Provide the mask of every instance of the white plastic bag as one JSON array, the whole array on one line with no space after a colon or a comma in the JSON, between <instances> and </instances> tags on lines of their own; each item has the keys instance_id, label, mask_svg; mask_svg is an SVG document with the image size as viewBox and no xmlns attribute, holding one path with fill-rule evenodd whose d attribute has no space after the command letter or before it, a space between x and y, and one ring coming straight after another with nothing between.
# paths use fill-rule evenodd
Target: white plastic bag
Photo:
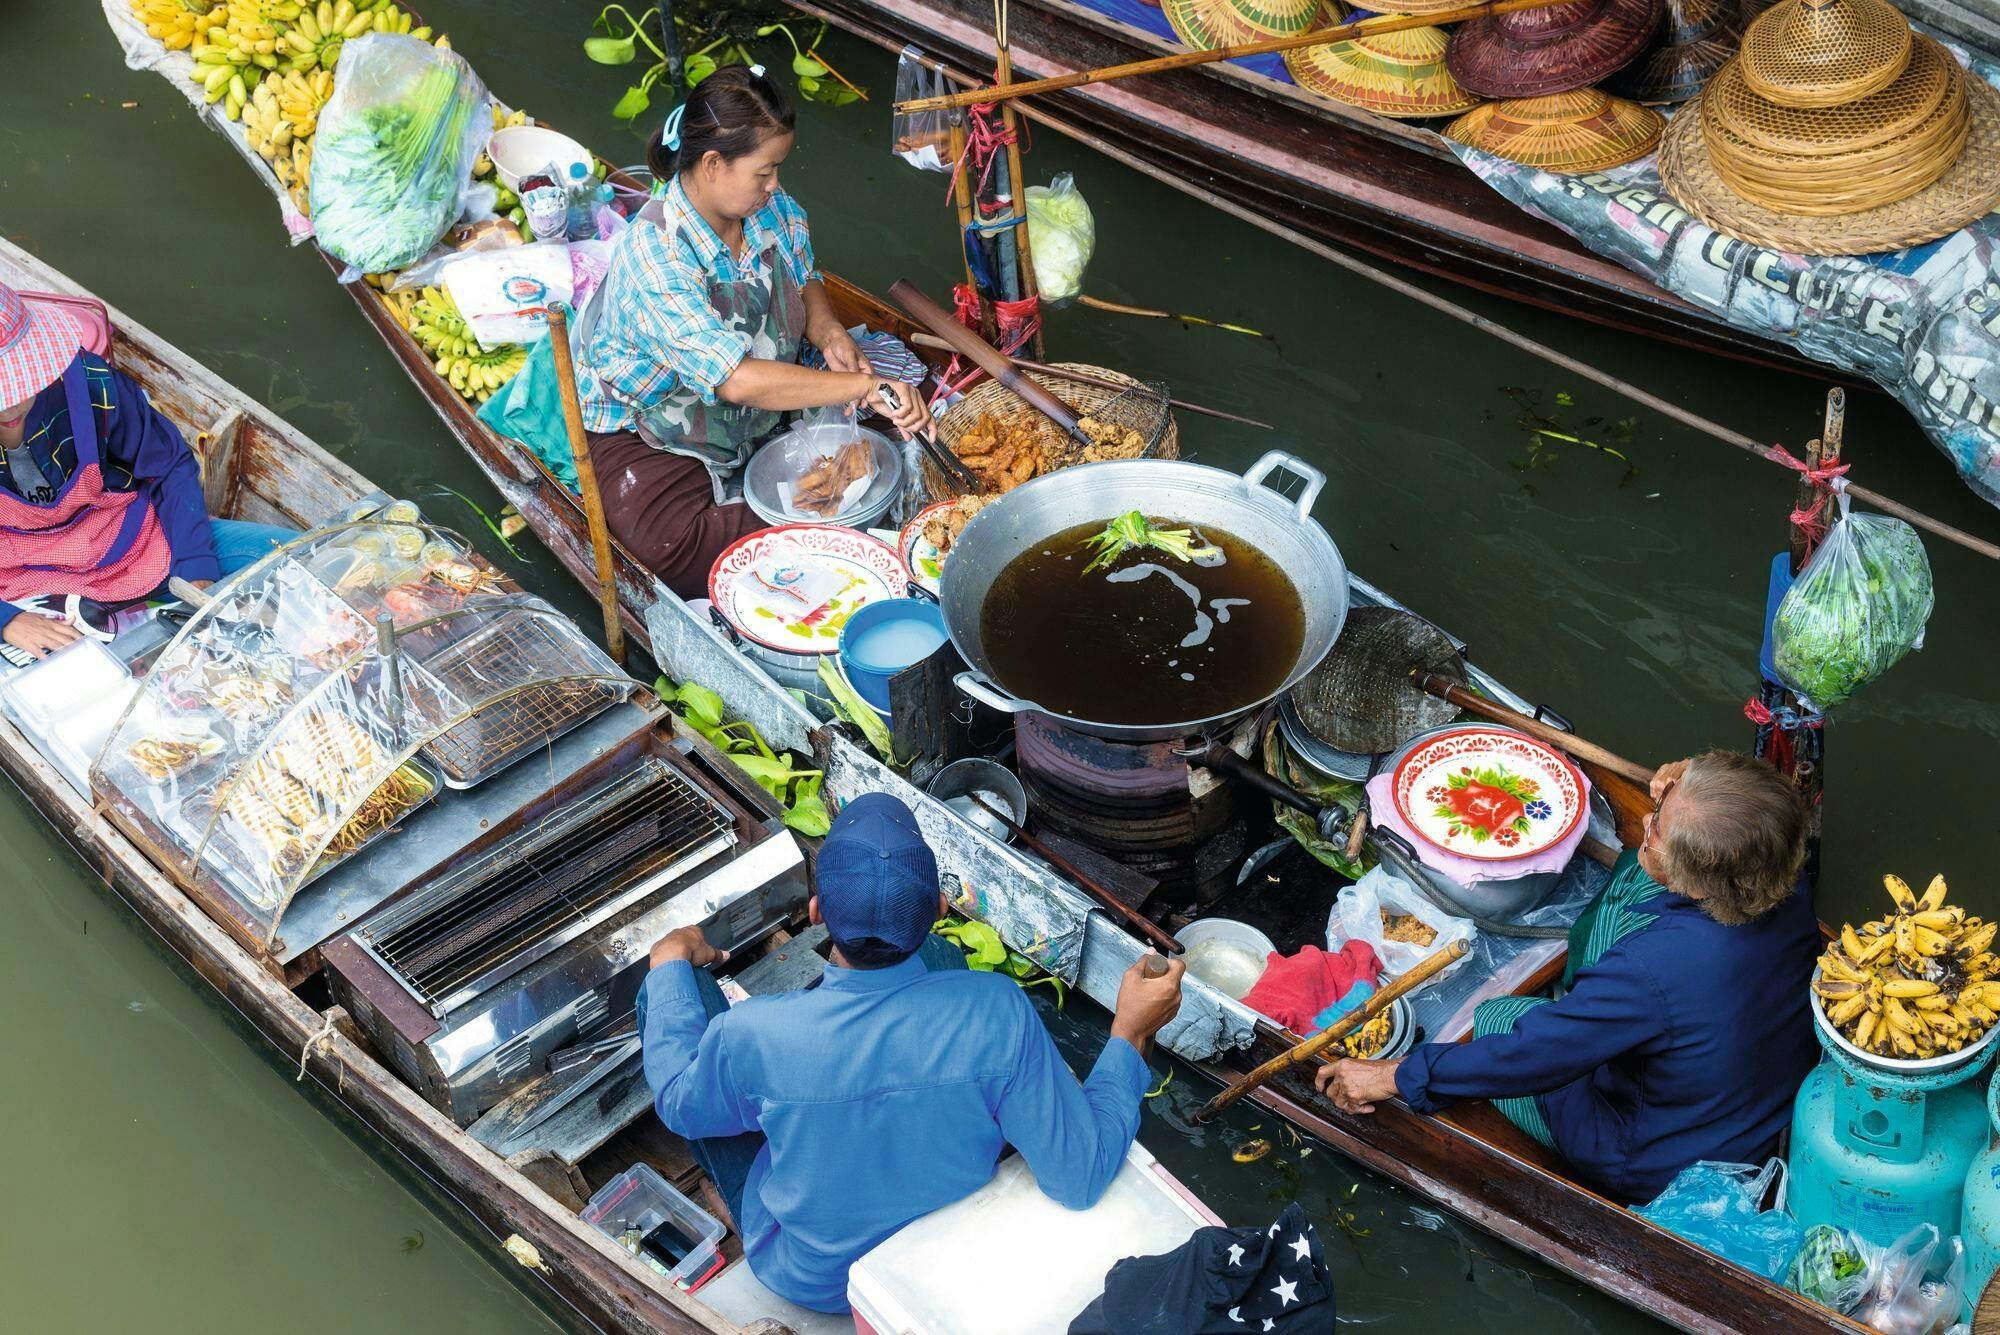
<instances>
[{"instance_id":1,"label":"white plastic bag","mask_svg":"<svg viewBox=\"0 0 2000 1335\"><path fill-rule=\"evenodd\" d=\"M1372 946L1389 976L1401 975L1426 958L1462 939L1470 946L1478 932L1470 920L1445 914L1406 882L1378 865L1338 894L1328 922L1326 949L1337 952L1348 940L1364 940ZM1416 916L1436 933L1429 945L1386 940L1381 914L1384 909L1395 916ZM1437 977L1445 977L1465 963L1462 959L1448 966Z\"/></svg>"},{"instance_id":2,"label":"white plastic bag","mask_svg":"<svg viewBox=\"0 0 2000 1335\"><path fill-rule=\"evenodd\" d=\"M1963 1242L1956 1236L1942 1240L1935 1225L1926 1223L1908 1232L1887 1248L1876 1248L1862 1243L1869 1256L1867 1279L1860 1302L1847 1315L1885 1335L1940 1335L1957 1320L1964 1303L1965 1261Z\"/></svg>"},{"instance_id":3,"label":"white plastic bag","mask_svg":"<svg viewBox=\"0 0 2000 1335\"><path fill-rule=\"evenodd\" d=\"M933 110L913 113L894 113L892 121L892 151L906 162L921 170L943 172L950 170L949 151L949 129L945 111ZM896 103L944 95L951 91L941 71L925 65L920 50L907 45L899 55L895 99Z\"/></svg>"},{"instance_id":4,"label":"white plastic bag","mask_svg":"<svg viewBox=\"0 0 2000 1335\"><path fill-rule=\"evenodd\" d=\"M1049 187L1030 187L1024 192L1030 243L1040 299L1051 306L1061 306L1082 294L1085 270L1094 252L1095 236L1094 216L1070 173L1057 174Z\"/></svg>"},{"instance_id":5,"label":"white plastic bag","mask_svg":"<svg viewBox=\"0 0 2000 1335\"><path fill-rule=\"evenodd\" d=\"M529 244L453 258L442 270L443 285L483 348L529 343L547 335L549 307L555 302L571 303L573 292L573 266L567 243Z\"/></svg>"}]
</instances>

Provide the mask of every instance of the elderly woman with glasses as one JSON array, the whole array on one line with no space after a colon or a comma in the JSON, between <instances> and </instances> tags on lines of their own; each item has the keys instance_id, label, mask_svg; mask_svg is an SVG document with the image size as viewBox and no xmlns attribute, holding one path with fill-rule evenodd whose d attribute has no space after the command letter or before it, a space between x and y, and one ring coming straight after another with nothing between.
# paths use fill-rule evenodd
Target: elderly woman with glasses
<instances>
[{"instance_id":1,"label":"elderly woman with glasses","mask_svg":"<svg viewBox=\"0 0 2000 1335\"><path fill-rule=\"evenodd\" d=\"M1805 806L1789 782L1770 766L1737 754L1713 751L1658 771L1641 846L1620 857L1610 882L1574 923L1561 999L1505 998L1480 1005L1471 1042L1421 1045L1398 1062L1345 1060L1320 1068L1319 1090L1349 1113L1368 1113L1378 1101L1399 1095L1415 1112L1434 1113L1455 1100L1487 1098L1526 1132L1565 1157L1581 1182L1622 1203L1650 1202L1682 1169L1700 1160L1758 1161L1774 1150L1800 1083L1818 1059L1807 991L1820 936L1809 889L1801 879L1808 830Z\"/></svg>"}]
</instances>

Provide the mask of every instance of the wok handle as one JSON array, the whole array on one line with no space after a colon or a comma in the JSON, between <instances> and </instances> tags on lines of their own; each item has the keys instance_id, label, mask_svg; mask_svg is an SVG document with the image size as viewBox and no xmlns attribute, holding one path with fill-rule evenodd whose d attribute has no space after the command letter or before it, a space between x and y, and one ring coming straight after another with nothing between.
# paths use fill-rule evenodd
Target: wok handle
<instances>
[{"instance_id":1,"label":"wok handle","mask_svg":"<svg viewBox=\"0 0 2000 1335\"><path fill-rule=\"evenodd\" d=\"M1210 740L1206 745L1183 753L1190 762L1197 763L1247 785L1269 798L1317 819L1323 808L1299 790L1266 772L1262 767L1244 758L1220 741Z\"/></svg>"},{"instance_id":2,"label":"wok handle","mask_svg":"<svg viewBox=\"0 0 2000 1335\"><path fill-rule=\"evenodd\" d=\"M1047 712L1033 702L1021 700L1005 693L979 673L969 670L955 674L953 681L960 691L972 699L998 711L1009 714L1028 712Z\"/></svg>"},{"instance_id":3,"label":"wok handle","mask_svg":"<svg viewBox=\"0 0 2000 1335\"><path fill-rule=\"evenodd\" d=\"M1325 485L1326 477L1323 472L1294 455L1284 451L1274 450L1267 452L1243 474L1245 487L1254 491L1272 474L1281 469L1302 479L1305 485L1295 503L1296 514L1301 523L1309 520L1313 504Z\"/></svg>"}]
</instances>

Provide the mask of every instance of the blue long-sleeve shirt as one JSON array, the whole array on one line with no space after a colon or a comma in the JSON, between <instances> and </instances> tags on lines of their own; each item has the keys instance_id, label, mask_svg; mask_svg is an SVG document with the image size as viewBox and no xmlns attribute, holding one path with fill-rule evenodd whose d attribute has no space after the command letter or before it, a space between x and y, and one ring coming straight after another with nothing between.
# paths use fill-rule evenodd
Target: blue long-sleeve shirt
<instances>
[{"instance_id":1,"label":"blue long-sleeve shirt","mask_svg":"<svg viewBox=\"0 0 2000 1335\"><path fill-rule=\"evenodd\" d=\"M844 1313L848 1267L906 1223L968 1195L991 1179L1004 1142L1021 1152L1044 1192L1071 1209L1092 1207L1116 1175L1135 1136L1148 1073L1141 1055L1123 1039L1109 1039L1087 1080L1078 1084L1030 1003L1011 979L972 971L932 972L916 957L888 968L864 971L828 966L817 989L749 999L709 1022L696 992L692 965L677 960L652 969L638 999L645 1069L660 1117L672 1131L694 1140L762 1130L768 1141L750 1170L739 1227L754 1275L769 1289L807 1308Z\"/></svg>"},{"instance_id":2,"label":"blue long-sleeve shirt","mask_svg":"<svg viewBox=\"0 0 2000 1335\"><path fill-rule=\"evenodd\" d=\"M1810 892L1802 885L1785 903L1754 922L1732 926L1716 923L1692 900L1665 890L1634 907L1658 919L1621 939L1594 965L1579 972L1566 996L1523 1013L1512 1030L1459 1044L1426 1044L1414 1049L1397 1070L1398 1091L1411 1109L1430 1114L1459 1099L1537 1096L1558 1148L1585 1182L1620 1202L1650 1202L1681 1169L1699 1160L1752 1161L1765 1155L1788 1123L1796 1090L1819 1056L1808 1006L1809 980L1820 942Z\"/></svg>"},{"instance_id":3,"label":"blue long-sleeve shirt","mask_svg":"<svg viewBox=\"0 0 2000 1335\"><path fill-rule=\"evenodd\" d=\"M189 580L215 580L220 574L202 487L199 463L174 424L153 408L138 382L91 354L81 353L94 420L89 427L98 433L104 486L111 491L140 491L155 508L171 550L170 573ZM37 395L24 422L22 446L46 487L18 488L16 478L30 470L0 467L0 488L35 504L49 504L75 471L77 452L64 386L60 380ZM16 605L0 600L0 629L20 611Z\"/></svg>"}]
</instances>

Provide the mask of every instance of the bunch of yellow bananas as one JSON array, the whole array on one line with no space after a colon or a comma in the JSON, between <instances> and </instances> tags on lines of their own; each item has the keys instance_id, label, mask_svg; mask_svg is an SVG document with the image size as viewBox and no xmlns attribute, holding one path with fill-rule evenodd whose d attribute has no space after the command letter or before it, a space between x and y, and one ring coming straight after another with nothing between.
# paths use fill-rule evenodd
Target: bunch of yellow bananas
<instances>
[{"instance_id":1,"label":"bunch of yellow bananas","mask_svg":"<svg viewBox=\"0 0 2000 1335\"><path fill-rule=\"evenodd\" d=\"M390 2L375 9L371 17L371 30L378 33L408 35L420 40L430 40L432 30L427 26L413 26L415 18L409 13Z\"/></svg>"},{"instance_id":2,"label":"bunch of yellow bananas","mask_svg":"<svg viewBox=\"0 0 2000 1335\"><path fill-rule=\"evenodd\" d=\"M299 213L310 218L309 182L312 153L312 140L308 138L295 138L292 144L292 168L289 186L290 197Z\"/></svg>"},{"instance_id":3,"label":"bunch of yellow bananas","mask_svg":"<svg viewBox=\"0 0 2000 1335\"><path fill-rule=\"evenodd\" d=\"M290 186L292 165L291 147L296 134L295 127L282 111L273 78L264 80L254 89L241 117L247 143L271 164L281 183Z\"/></svg>"},{"instance_id":4,"label":"bunch of yellow bananas","mask_svg":"<svg viewBox=\"0 0 2000 1335\"><path fill-rule=\"evenodd\" d=\"M290 53L288 68L298 72L331 71L336 65L345 41L372 31L381 11L358 10L353 0L321 0L316 9L306 8L283 34L282 41Z\"/></svg>"},{"instance_id":5,"label":"bunch of yellow bananas","mask_svg":"<svg viewBox=\"0 0 2000 1335\"><path fill-rule=\"evenodd\" d=\"M1946 904L1947 882L1935 876L1921 898L1898 876L1888 875L1883 880L1896 909L1893 915L1860 926L1844 925L1839 939L1822 954L1813 987L1827 1018L1858 1047L1880 1056L1909 1060L1955 1052L1980 1040L2000 1016L2000 958L1991 949L2000 926Z\"/></svg>"},{"instance_id":6,"label":"bunch of yellow bananas","mask_svg":"<svg viewBox=\"0 0 2000 1335\"><path fill-rule=\"evenodd\" d=\"M226 19L226 9L220 0L132 0L132 11L143 23L149 35L161 41L167 50L186 50L198 43L206 42L209 28L220 24Z\"/></svg>"},{"instance_id":7,"label":"bunch of yellow bananas","mask_svg":"<svg viewBox=\"0 0 2000 1335\"><path fill-rule=\"evenodd\" d=\"M271 88L284 119L290 122L294 138L308 139L316 132L318 116L334 90L334 76L329 69L320 69L309 73L293 70L267 80L265 85Z\"/></svg>"},{"instance_id":8,"label":"bunch of yellow bananas","mask_svg":"<svg viewBox=\"0 0 2000 1335\"><path fill-rule=\"evenodd\" d=\"M508 343L489 349L481 348L447 291L429 285L418 293L384 293L385 299L418 342L435 357L434 369L467 399L483 402L526 364L527 347Z\"/></svg>"}]
</instances>

